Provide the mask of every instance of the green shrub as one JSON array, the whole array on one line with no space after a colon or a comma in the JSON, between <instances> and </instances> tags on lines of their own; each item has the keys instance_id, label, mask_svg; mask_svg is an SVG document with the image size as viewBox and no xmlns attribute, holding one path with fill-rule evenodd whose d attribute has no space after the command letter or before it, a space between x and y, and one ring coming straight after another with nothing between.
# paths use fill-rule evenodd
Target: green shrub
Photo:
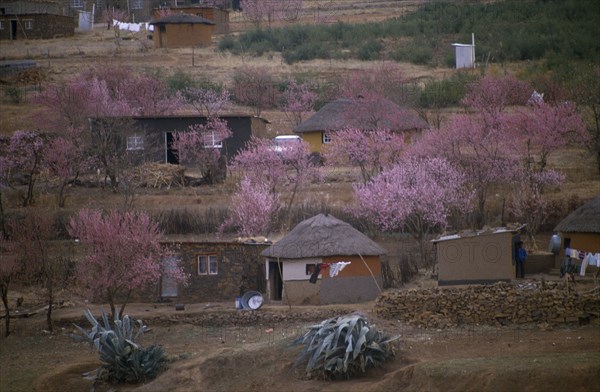
<instances>
[{"instance_id":1,"label":"green shrub","mask_svg":"<svg viewBox=\"0 0 600 392\"><path fill-rule=\"evenodd\" d=\"M396 337L390 339L384 336L372 326L370 326L365 316L360 314L349 315L331 318L311 327L309 331L292 342L293 345L304 345L296 361L297 365L307 360L306 373L309 378L318 378L333 379L348 378L364 372L370 368L375 368L392 359L394 355L393 349L389 343L398 338Z\"/></svg>"},{"instance_id":2,"label":"green shrub","mask_svg":"<svg viewBox=\"0 0 600 392\"><path fill-rule=\"evenodd\" d=\"M10 102L14 104L18 104L22 103L24 99L24 95L23 91L20 87L16 86L8 86L4 88L4 94L5 96L9 101Z\"/></svg>"},{"instance_id":3,"label":"green shrub","mask_svg":"<svg viewBox=\"0 0 600 392\"><path fill-rule=\"evenodd\" d=\"M122 320L116 319L112 328L106 314L102 311L103 325L99 323L88 309L83 313L92 326L90 331L75 325L81 335L70 334L72 338L78 341L87 341L91 347L95 347L100 355L101 367L96 371L95 383L101 380L120 383L136 383L155 378L166 366L166 356L163 348L155 345L145 348L135 342L147 329L140 319L134 323L127 315Z\"/></svg>"},{"instance_id":4,"label":"green shrub","mask_svg":"<svg viewBox=\"0 0 600 392\"><path fill-rule=\"evenodd\" d=\"M380 53L384 48L383 44L376 40L370 40L360 46L357 52L357 57L361 60L365 61L376 60L380 57Z\"/></svg>"}]
</instances>

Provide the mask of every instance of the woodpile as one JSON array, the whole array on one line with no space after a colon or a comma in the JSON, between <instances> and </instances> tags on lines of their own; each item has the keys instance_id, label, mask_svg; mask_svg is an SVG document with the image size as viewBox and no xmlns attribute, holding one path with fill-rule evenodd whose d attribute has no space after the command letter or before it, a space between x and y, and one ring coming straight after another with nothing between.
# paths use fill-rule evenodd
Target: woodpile
<instances>
[{"instance_id":1,"label":"woodpile","mask_svg":"<svg viewBox=\"0 0 600 392\"><path fill-rule=\"evenodd\" d=\"M185 178L184 174L185 170L182 166L169 164L153 163L147 163L135 168L132 174L134 183L135 183L142 187L161 188L182 187L185 183Z\"/></svg>"},{"instance_id":2,"label":"woodpile","mask_svg":"<svg viewBox=\"0 0 600 392\"><path fill-rule=\"evenodd\" d=\"M387 290L376 299L375 310L380 317L400 320L424 328L445 328L463 325L490 325L495 326L513 324L542 323L556 324L588 321L600 317L600 291L594 290L584 293L568 290L564 282L534 282L513 284L509 283L497 283L492 285L472 286L464 288L446 288L403 290Z\"/></svg>"}]
</instances>

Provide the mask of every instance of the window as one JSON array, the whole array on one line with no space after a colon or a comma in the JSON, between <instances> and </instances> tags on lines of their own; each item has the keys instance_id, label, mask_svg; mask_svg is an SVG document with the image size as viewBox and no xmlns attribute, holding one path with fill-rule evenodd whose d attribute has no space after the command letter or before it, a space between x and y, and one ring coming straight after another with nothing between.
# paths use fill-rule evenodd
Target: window
<instances>
[{"instance_id":1,"label":"window","mask_svg":"<svg viewBox=\"0 0 600 392\"><path fill-rule=\"evenodd\" d=\"M143 136L139 136L136 134L137 135L129 136L127 139L127 150L143 150L144 148L143 140Z\"/></svg>"},{"instance_id":2,"label":"window","mask_svg":"<svg viewBox=\"0 0 600 392\"><path fill-rule=\"evenodd\" d=\"M132 0L131 5L131 9L134 10L138 10L143 9L143 4L144 0Z\"/></svg>"},{"instance_id":3,"label":"window","mask_svg":"<svg viewBox=\"0 0 600 392\"><path fill-rule=\"evenodd\" d=\"M4 21L2 20L0 20L0 30L4 30Z\"/></svg>"},{"instance_id":4,"label":"window","mask_svg":"<svg viewBox=\"0 0 600 392\"><path fill-rule=\"evenodd\" d=\"M82 0L70 0L70 4L71 8L83 8L84 6L84 1Z\"/></svg>"},{"instance_id":5,"label":"window","mask_svg":"<svg viewBox=\"0 0 600 392\"><path fill-rule=\"evenodd\" d=\"M316 268L316 264L306 264L306 270L305 272L307 276L309 276L313 274L315 272Z\"/></svg>"},{"instance_id":6,"label":"window","mask_svg":"<svg viewBox=\"0 0 600 392\"><path fill-rule=\"evenodd\" d=\"M218 274L218 267L217 256L213 254L207 255L197 255L198 265L198 275L214 275Z\"/></svg>"},{"instance_id":7,"label":"window","mask_svg":"<svg viewBox=\"0 0 600 392\"><path fill-rule=\"evenodd\" d=\"M332 140L329 133L325 133L325 131L322 135L322 140L323 144L327 144L331 143Z\"/></svg>"},{"instance_id":8,"label":"window","mask_svg":"<svg viewBox=\"0 0 600 392\"><path fill-rule=\"evenodd\" d=\"M33 20L29 19L25 19L27 20L23 20L23 25L25 30L32 30L33 28Z\"/></svg>"},{"instance_id":9,"label":"window","mask_svg":"<svg viewBox=\"0 0 600 392\"><path fill-rule=\"evenodd\" d=\"M204 147L207 148L222 148L222 140L219 138L217 138L214 132L210 132L203 135Z\"/></svg>"}]
</instances>

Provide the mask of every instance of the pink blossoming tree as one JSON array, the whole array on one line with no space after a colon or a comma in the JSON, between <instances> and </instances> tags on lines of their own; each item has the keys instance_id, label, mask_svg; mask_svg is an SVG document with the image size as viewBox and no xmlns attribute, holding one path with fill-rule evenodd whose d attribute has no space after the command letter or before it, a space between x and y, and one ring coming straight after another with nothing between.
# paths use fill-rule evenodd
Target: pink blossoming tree
<instances>
[{"instance_id":1,"label":"pink blossoming tree","mask_svg":"<svg viewBox=\"0 0 600 392\"><path fill-rule=\"evenodd\" d=\"M401 158L401 153L405 145L403 135L385 130L364 131L359 129L345 129L347 130L336 131L331 143L326 145L324 151L323 156L327 166L346 166L359 167L363 183L367 182L386 168L398 163Z\"/></svg>"},{"instance_id":2,"label":"pink blossoming tree","mask_svg":"<svg viewBox=\"0 0 600 392\"><path fill-rule=\"evenodd\" d=\"M266 139L253 138L247 145L234 159L232 166L232 171L239 172L242 176L246 176L252 183L261 183L273 192L280 195L285 194L289 195L284 207L284 216L290 217L290 212L299 189L308 182L320 180L320 173L316 164L311 160L309 146L304 140L281 149L276 149L271 141Z\"/></svg>"},{"instance_id":3,"label":"pink blossoming tree","mask_svg":"<svg viewBox=\"0 0 600 392\"><path fill-rule=\"evenodd\" d=\"M53 331L52 313L56 289L66 286L70 270L69 266L68 249L64 249L65 244L56 241L57 228L53 217L50 213L43 211L28 212L22 219L14 219L9 222L10 239L6 243L9 252L15 257L16 267L22 282L43 288L48 308L46 314L47 330Z\"/></svg>"},{"instance_id":4,"label":"pink blossoming tree","mask_svg":"<svg viewBox=\"0 0 600 392\"><path fill-rule=\"evenodd\" d=\"M43 165L43 159L47 144L46 138L38 132L34 131L16 131L12 136L5 149L6 155L4 161L6 167L3 171L7 170L11 173L21 173L27 181L27 190L26 194L23 198L23 206L26 207L34 204L34 187ZM4 177L10 180L10 175Z\"/></svg>"},{"instance_id":5,"label":"pink blossoming tree","mask_svg":"<svg viewBox=\"0 0 600 392\"><path fill-rule=\"evenodd\" d=\"M190 126L186 131L181 131L175 132L173 147L177 152L180 162L193 165L199 170L204 180L209 183L214 183L221 177L225 175L224 160L225 158L222 152L222 147L223 141L232 135L226 121L216 118L209 118L206 124L199 124Z\"/></svg>"},{"instance_id":6,"label":"pink blossoming tree","mask_svg":"<svg viewBox=\"0 0 600 392\"><path fill-rule=\"evenodd\" d=\"M231 198L230 204L231 206L230 215L220 227L219 231L223 231L228 228L233 228L240 235L250 237L260 235L268 236L270 232L272 223L279 208L279 196L271 190L268 183L252 181L249 177L244 177L239 184L238 189Z\"/></svg>"},{"instance_id":7,"label":"pink blossoming tree","mask_svg":"<svg viewBox=\"0 0 600 392\"><path fill-rule=\"evenodd\" d=\"M167 274L177 282L186 283L187 277L182 268L171 265L165 265L165 260L175 260L160 243L161 233L156 223L152 221L148 215L142 212L126 212L110 211L106 213L86 209L80 211L70 219L68 229L71 236L80 242L83 248L82 257L76 268L77 279L86 293L92 298L105 300L109 303L113 320L117 314L116 304L120 300L119 318L123 317L125 307L133 290L141 289L158 282L162 274Z\"/></svg>"},{"instance_id":8,"label":"pink blossoming tree","mask_svg":"<svg viewBox=\"0 0 600 392\"><path fill-rule=\"evenodd\" d=\"M464 174L446 160L441 158L432 158L416 159L404 159L401 163L384 171L367 184L355 185L354 192L358 205L354 212L356 216L367 219L380 227L383 231L404 231L412 235L415 240L419 243L422 261L425 261L425 242L433 230L444 230L448 222L448 217L453 213L459 211L463 213L471 209L471 194L465 190L466 178Z\"/></svg>"},{"instance_id":9,"label":"pink blossoming tree","mask_svg":"<svg viewBox=\"0 0 600 392\"><path fill-rule=\"evenodd\" d=\"M59 207L64 207L66 200L68 187L76 181L81 174L92 166L93 160L89 157L84 140L83 131L81 128L69 128L64 135L60 135L49 142L48 147L45 151L44 160L45 165L51 175L57 177L59 181L57 198Z\"/></svg>"},{"instance_id":10,"label":"pink blossoming tree","mask_svg":"<svg viewBox=\"0 0 600 392\"><path fill-rule=\"evenodd\" d=\"M304 113L313 112L318 96L314 91L314 84L311 82L300 83L292 79L287 82L286 87L281 96L280 109L290 117L294 126L299 125L302 121Z\"/></svg>"}]
</instances>

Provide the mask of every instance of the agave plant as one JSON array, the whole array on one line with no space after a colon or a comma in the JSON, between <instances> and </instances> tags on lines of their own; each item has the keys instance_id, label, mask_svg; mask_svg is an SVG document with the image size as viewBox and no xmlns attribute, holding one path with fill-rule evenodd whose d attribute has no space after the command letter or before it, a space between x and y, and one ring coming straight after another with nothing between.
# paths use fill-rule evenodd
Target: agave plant
<instances>
[{"instance_id":1,"label":"agave plant","mask_svg":"<svg viewBox=\"0 0 600 392\"><path fill-rule=\"evenodd\" d=\"M96 372L95 381L103 379L113 382L127 382L134 383L153 378L164 368L166 361L166 356L162 347L155 345L145 348L135 342L148 328L139 320L133 322L127 314L122 320L116 318L113 329L106 314L102 309L102 324L93 316L89 309L83 313L92 326L89 331L75 324L81 335L70 334L76 341L86 341L90 343L90 347L95 347L100 356L101 366Z\"/></svg>"},{"instance_id":2,"label":"agave plant","mask_svg":"<svg viewBox=\"0 0 600 392\"><path fill-rule=\"evenodd\" d=\"M297 365L307 360L306 373L309 378L318 377L329 379L348 378L365 371L369 368L375 368L392 359L394 355L393 348L388 344L399 337L390 338L383 336L374 326L370 326L365 316L361 314L356 313L349 315L336 317L325 320L318 324L309 327L309 331L292 342L293 345L304 345L295 363Z\"/></svg>"}]
</instances>

